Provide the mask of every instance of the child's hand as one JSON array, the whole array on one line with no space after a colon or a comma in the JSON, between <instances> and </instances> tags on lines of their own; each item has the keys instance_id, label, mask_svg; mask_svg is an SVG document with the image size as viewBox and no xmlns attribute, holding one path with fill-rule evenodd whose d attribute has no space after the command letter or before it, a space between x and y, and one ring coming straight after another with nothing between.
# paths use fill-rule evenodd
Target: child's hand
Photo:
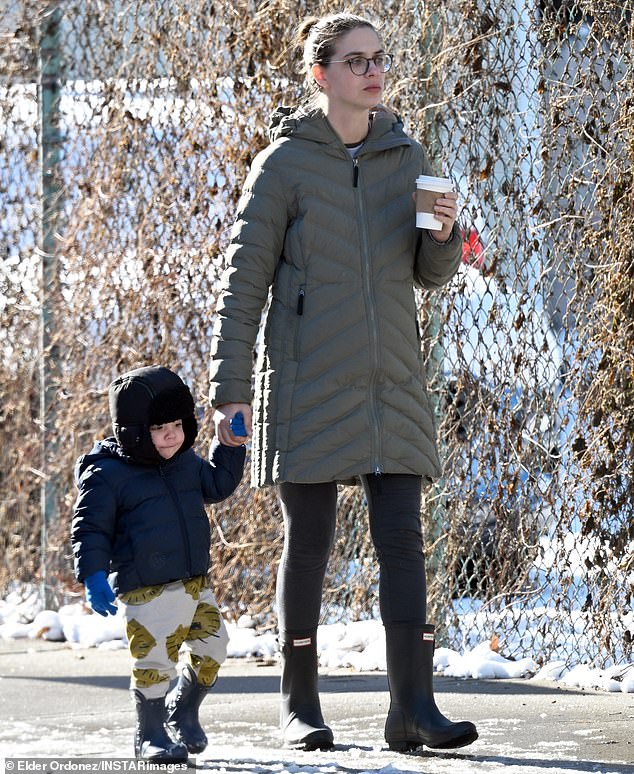
<instances>
[{"instance_id":1,"label":"child's hand","mask_svg":"<svg viewBox=\"0 0 634 774\"><path fill-rule=\"evenodd\" d=\"M244 444L246 439L251 433L251 408L249 404L237 403L227 403L215 408L214 419L216 436L221 444L228 446L240 446ZM242 424L237 424L236 419L240 413L242 416Z\"/></svg>"},{"instance_id":2,"label":"child's hand","mask_svg":"<svg viewBox=\"0 0 634 774\"><path fill-rule=\"evenodd\" d=\"M105 617L109 614L115 615L117 612L117 607L112 604L116 598L114 593L107 580L105 571L98 571L98 572L86 578L84 582L86 589L86 598L89 605L93 611Z\"/></svg>"}]
</instances>

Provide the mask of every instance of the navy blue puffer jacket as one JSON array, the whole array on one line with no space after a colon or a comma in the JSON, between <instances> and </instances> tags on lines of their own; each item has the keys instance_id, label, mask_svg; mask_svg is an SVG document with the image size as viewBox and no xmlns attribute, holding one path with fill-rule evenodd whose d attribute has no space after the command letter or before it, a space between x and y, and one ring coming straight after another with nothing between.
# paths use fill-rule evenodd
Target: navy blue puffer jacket
<instances>
[{"instance_id":1,"label":"navy blue puffer jacket","mask_svg":"<svg viewBox=\"0 0 634 774\"><path fill-rule=\"evenodd\" d=\"M206 461L189 449L160 464L150 465L137 462L123 451L113 437L96 444L89 454L80 457L76 464L75 477L79 492L75 506L71 532L76 577L80 581L100 570L116 573L111 580L115 593L122 593L149 585L159 584L205 574L209 568L210 527L204 504L222 501L236 489L242 476L246 447L227 447L214 442L210 461Z\"/></svg>"}]
</instances>

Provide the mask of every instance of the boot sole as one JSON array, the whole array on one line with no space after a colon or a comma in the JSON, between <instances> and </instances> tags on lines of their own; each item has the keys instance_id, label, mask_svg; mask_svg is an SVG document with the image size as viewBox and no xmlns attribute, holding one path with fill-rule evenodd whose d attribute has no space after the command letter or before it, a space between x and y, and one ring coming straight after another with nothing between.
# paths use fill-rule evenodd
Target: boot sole
<instances>
[{"instance_id":1,"label":"boot sole","mask_svg":"<svg viewBox=\"0 0 634 774\"><path fill-rule=\"evenodd\" d=\"M441 744L431 745L423 740L413 740L409 739L401 740L387 740L390 751L403 752L412 752L421 747L425 746L431 749L438 750L455 749L470 745L477 740L479 735L476 731L448 741Z\"/></svg>"},{"instance_id":2,"label":"boot sole","mask_svg":"<svg viewBox=\"0 0 634 774\"><path fill-rule=\"evenodd\" d=\"M188 759L188 749L183 745L179 745L183 747L183 750L177 752L165 750L164 752L153 755L144 755L140 749L135 746L134 751L136 759L153 763L161 764L174 763L185 763Z\"/></svg>"},{"instance_id":3,"label":"boot sole","mask_svg":"<svg viewBox=\"0 0 634 774\"><path fill-rule=\"evenodd\" d=\"M186 754L171 755L167 754L165 755L145 756L136 752L135 757L140 760L155 764L165 764L186 763L188 759L188 755Z\"/></svg>"},{"instance_id":4,"label":"boot sole","mask_svg":"<svg viewBox=\"0 0 634 774\"><path fill-rule=\"evenodd\" d=\"M310 752L318 750L324 752L334 750L334 743L310 743L304 744L300 743L296 744L291 743L287 743L285 747L292 750Z\"/></svg>"},{"instance_id":5,"label":"boot sole","mask_svg":"<svg viewBox=\"0 0 634 774\"><path fill-rule=\"evenodd\" d=\"M313 734L310 734L302 739L298 740L285 740L285 748L303 751L313 751L317 750L326 751L334 749L334 742L332 736L326 732L318 731Z\"/></svg>"},{"instance_id":6,"label":"boot sole","mask_svg":"<svg viewBox=\"0 0 634 774\"><path fill-rule=\"evenodd\" d=\"M186 746L189 754L198 754L202 753L206 749L208 745L201 746L187 745Z\"/></svg>"}]
</instances>

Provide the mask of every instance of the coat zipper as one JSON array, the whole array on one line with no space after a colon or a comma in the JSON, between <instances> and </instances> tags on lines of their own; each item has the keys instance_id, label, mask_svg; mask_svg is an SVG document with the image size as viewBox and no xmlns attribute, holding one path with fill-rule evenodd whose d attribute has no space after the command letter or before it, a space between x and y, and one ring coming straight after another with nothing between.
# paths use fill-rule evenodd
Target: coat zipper
<instances>
[{"instance_id":1,"label":"coat zipper","mask_svg":"<svg viewBox=\"0 0 634 774\"><path fill-rule=\"evenodd\" d=\"M192 568L191 553L185 523L185 517L181 507L180 501L177 496L176 492L167 478L165 474L164 464L160 463L158 467L160 476L163 480L177 509L179 517L179 525L183 540L186 553L187 569L188 575L191 576ZM155 398L154 390L141 379L137 379L136 381L143 386L150 396L150 398Z\"/></svg>"},{"instance_id":2,"label":"coat zipper","mask_svg":"<svg viewBox=\"0 0 634 774\"><path fill-rule=\"evenodd\" d=\"M296 314L296 318L294 322L294 336L293 349L295 361L298 361L300 357L300 346L299 342L300 334L300 322L298 318L303 315L304 305L305 291L303 287L300 287L297 297Z\"/></svg>"},{"instance_id":3,"label":"coat zipper","mask_svg":"<svg viewBox=\"0 0 634 774\"><path fill-rule=\"evenodd\" d=\"M159 467L159 473L165 484L176 507L179 517L179 524L186 554L187 570L188 577L191 577L192 573L192 567L191 554L187 532L185 524L185 517L182 509L181 504L176 492L165 474L165 467L161 464Z\"/></svg>"},{"instance_id":4,"label":"coat zipper","mask_svg":"<svg viewBox=\"0 0 634 774\"><path fill-rule=\"evenodd\" d=\"M369 239L365 207L362 192L359 188L359 167L358 158L353 158L353 186L355 190L359 216L361 243L361 251L363 274L363 286L367 305L370 346L370 358L372 365L369 383L369 407L371 422L371 451L373 471L377 475L381 473L381 443L379 427L380 418L377 406L376 393L376 380L379 363L380 349L378 339L375 302L371 279L371 273Z\"/></svg>"}]
</instances>

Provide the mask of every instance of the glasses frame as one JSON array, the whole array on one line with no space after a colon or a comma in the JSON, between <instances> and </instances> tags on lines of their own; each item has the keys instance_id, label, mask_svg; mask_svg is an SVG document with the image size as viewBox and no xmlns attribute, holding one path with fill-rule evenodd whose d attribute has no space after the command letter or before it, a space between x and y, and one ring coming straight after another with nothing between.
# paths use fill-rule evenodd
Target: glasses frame
<instances>
[{"instance_id":1,"label":"glasses frame","mask_svg":"<svg viewBox=\"0 0 634 774\"><path fill-rule=\"evenodd\" d=\"M389 71L393 64L393 56L387 53L382 53L370 58L362 56L356 56L341 60L329 60L324 64L339 63L347 63L353 75L360 77L365 76L369 70L371 61L380 72L385 73ZM363 72L355 72L352 63L359 60L365 60L365 68ZM376 62L377 58L381 58L385 60L382 68Z\"/></svg>"}]
</instances>

